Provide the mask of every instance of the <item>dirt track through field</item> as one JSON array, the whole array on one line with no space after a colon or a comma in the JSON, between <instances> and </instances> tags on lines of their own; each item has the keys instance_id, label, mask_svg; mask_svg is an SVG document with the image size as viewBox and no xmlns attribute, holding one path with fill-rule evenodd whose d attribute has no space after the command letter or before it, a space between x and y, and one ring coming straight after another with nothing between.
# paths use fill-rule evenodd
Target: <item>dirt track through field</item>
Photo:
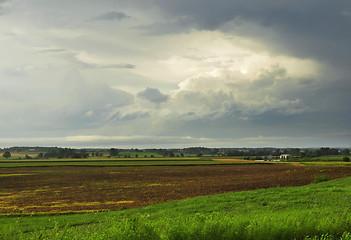
<instances>
[{"instance_id":1,"label":"dirt track through field","mask_svg":"<svg viewBox=\"0 0 351 240\"><path fill-rule=\"evenodd\" d=\"M27 168L0 168L0 214L17 213L75 211L113 209L121 209L145 206L152 204L204 195L273 187L298 186L308 184L313 181L314 175L323 174L332 179L351 176L351 167L333 166L299 166L276 164L259 164L255 165L233 165L211 166L165 166L131 167L69 167Z\"/></svg>"}]
</instances>

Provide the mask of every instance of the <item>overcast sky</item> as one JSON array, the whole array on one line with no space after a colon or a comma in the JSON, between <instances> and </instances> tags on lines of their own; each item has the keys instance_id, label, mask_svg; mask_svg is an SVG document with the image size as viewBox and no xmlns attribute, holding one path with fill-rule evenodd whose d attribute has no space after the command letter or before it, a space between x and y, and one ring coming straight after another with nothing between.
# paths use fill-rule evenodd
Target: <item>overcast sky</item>
<instances>
[{"instance_id":1,"label":"overcast sky","mask_svg":"<svg viewBox=\"0 0 351 240\"><path fill-rule=\"evenodd\" d=\"M351 0L345 0L164 0L0 0L0 148L17 145L26 146L109 147L126 148L207 146L212 147L315 147L328 146L351 147Z\"/></svg>"}]
</instances>

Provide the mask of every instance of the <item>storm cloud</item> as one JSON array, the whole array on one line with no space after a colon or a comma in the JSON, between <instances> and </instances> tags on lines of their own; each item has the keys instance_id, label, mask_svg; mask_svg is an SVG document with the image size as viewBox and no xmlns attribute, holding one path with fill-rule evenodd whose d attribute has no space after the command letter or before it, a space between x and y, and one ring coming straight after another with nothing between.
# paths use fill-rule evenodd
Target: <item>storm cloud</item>
<instances>
[{"instance_id":1,"label":"storm cloud","mask_svg":"<svg viewBox=\"0 0 351 240\"><path fill-rule=\"evenodd\" d=\"M261 39L267 43L270 43L270 47L277 51L282 51L303 58L317 58L323 61L327 61L331 64L335 63L344 67L348 67L347 62L351 62L351 51L350 47L345 48L351 36L351 32L348 30L351 23L351 18L349 13L351 10L350 1L344 0L333 2L325 0L299 1L291 1L285 0L281 1L237 0L236 1L224 0L214 2L209 0L198 0L188 1L183 0L179 1L159 1L160 8L168 14L168 18L173 20L167 23L155 23L149 26L151 32L157 32L155 26L159 26L160 32L164 34L165 30L161 26L166 26L175 21L183 27L183 31L188 31L192 29L211 30L219 30ZM179 32L178 27L168 28L168 32L174 31Z\"/></svg>"},{"instance_id":2,"label":"storm cloud","mask_svg":"<svg viewBox=\"0 0 351 240\"><path fill-rule=\"evenodd\" d=\"M99 16L93 19L94 20L115 20L120 21L124 19L131 18L131 17L122 12L110 11L111 12L106 12L106 13Z\"/></svg>"},{"instance_id":3,"label":"storm cloud","mask_svg":"<svg viewBox=\"0 0 351 240\"><path fill-rule=\"evenodd\" d=\"M333 1L321 0L302 1L252 0L180 0L92 1L40 1L0 0L0 44L2 48L0 59L0 101L2 108L0 115L1 144L5 146L27 144L44 145L49 142L64 146L101 146L122 145L125 140L130 147L147 146L175 145L236 146L274 146L289 147L338 146L349 147L351 127L351 77L351 49L350 44L351 6L348 0Z\"/></svg>"}]
</instances>

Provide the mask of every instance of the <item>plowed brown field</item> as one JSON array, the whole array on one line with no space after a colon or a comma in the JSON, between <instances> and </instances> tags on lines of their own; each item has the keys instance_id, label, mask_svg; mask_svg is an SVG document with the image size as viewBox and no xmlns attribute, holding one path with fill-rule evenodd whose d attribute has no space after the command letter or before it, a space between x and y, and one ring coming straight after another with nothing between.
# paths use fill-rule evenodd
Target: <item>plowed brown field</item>
<instances>
[{"instance_id":1,"label":"plowed brown field","mask_svg":"<svg viewBox=\"0 0 351 240\"><path fill-rule=\"evenodd\" d=\"M131 167L77 167L7 168L0 169L0 214L17 213L46 212L78 211L112 209L120 209L145 206L152 204L204 195L274 187L297 186L311 183L317 174L324 174L333 179L342 177L351 176L351 167L333 166L300 166L276 164L259 164L253 165L196 166L165 166Z\"/></svg>"}]
</instances>

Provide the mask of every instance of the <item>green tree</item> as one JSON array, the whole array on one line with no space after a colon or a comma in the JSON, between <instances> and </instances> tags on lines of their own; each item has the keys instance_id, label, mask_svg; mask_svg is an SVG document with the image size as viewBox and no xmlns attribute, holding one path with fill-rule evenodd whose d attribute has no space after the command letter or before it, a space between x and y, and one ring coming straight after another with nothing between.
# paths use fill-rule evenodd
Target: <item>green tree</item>
<instances>
[{"instance_id":1,"label":"green tree","mask_svg":"<svg viewBox=\"0 0 351 240\"><path fill-rule=\"evenodd\" d=\"M348 149L343 149L342 152L343 155L349 155L350 154L350 150Z\"/></svg>"},{"instance_id":2,"label":"green tree","mask_svg":"<svg viewBox=\"0 0 351 240\"><path fill-rule=\"evenodd\" d=\"M118 150L114 148L111 148L109 151L109 153L111 157L118 156L119 154Z\"/></svg>"},{"instance_id":3,"label":"green tree","mask_svg":"<svg viewBox=\"0 0 351 240\"><path fill-rule=\"evenodd\" d=\"M198 157L202 157L204 155L202 153L198 153L197 156Z\"/></svg>"},{"instance_id":4,"label":"green tree","mask_svg":"<svg viewBox=\"0 0 351 240\"><path fill-rule=\"evenodd\" d=\"M8 151L6 151L3 155L3 157L7 159L10 158L11 158L11 153Z\"/></svg>"}]
</instances>

